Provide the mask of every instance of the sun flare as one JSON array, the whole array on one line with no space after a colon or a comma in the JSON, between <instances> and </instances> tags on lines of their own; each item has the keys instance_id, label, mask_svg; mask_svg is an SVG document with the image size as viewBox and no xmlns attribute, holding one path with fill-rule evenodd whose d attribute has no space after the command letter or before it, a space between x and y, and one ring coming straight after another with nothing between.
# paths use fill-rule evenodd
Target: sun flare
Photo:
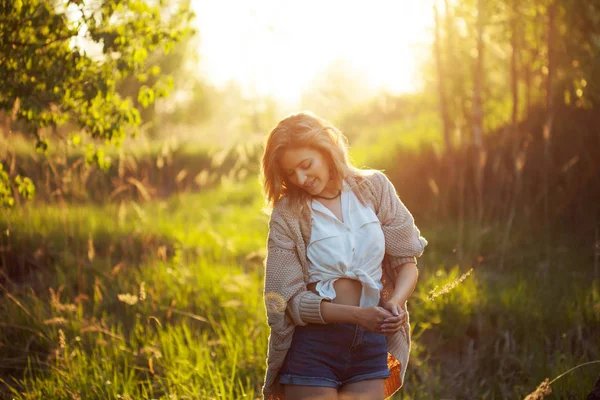
<instances>
[{"instance_id":1,"label":"sun flare","mask_svg":"<svg viewBox=\"0 0 600 400\"><path fill-rule=\"evenodd\" d=\"M364 80L364 86L373 91L381 90L396 93L416 91L419 87L419 63L430 53L432 15L431 6L426 2L375 0L367 3L348 1L320 1L310 0L302 2L263 0L249 2L230 0L219 1L191 0L197 16L196 23L200 33L200 72L218 86L235 79L250 96L271 96L283 102L297 103L306 87L325 69L340 59Z\"/></svg>"}]
</instances>

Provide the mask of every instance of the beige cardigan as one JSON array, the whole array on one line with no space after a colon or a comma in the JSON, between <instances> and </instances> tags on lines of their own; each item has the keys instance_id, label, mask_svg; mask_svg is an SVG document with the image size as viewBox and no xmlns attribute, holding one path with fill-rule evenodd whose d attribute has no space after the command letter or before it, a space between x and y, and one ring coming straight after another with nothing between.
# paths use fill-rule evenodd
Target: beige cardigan
<instances>
[{"instance_id":1,"label":"beige cardigan","mask_svg":"<svg viewBox=\"0 0 600 400\"><path fill-rule=\"evenodd\" d=\"M268 323L270 327L267 360L267 367L262 396L267 400L285 399L283 388L279 383L279 373L292 340L295 326L303 326L309 323L324 324L320 311L320 303L324 298L307 289L308 274L306 252L306 245L309 241L311 230L311 212L308 206L304 206L299 214L290 208L288 198L284 196L275 205L270 217L265 266L264 296ZM381 171L361 171L360 175L345 177L346 180L360 201L373 209L381 223L385 239L386 254L383 261L383 265L381 302L389 299L394 289L394 268L406 262L416 262L416 257L421 255L427 242L420 234L411 214L397 196L394 186ZM407 317L406 322L400 331L394 335L386 337L388 352L388 366L392 375L386 381L386 397L392 396L402 385L410 351L410 325Z\"/></svg>"}]
</instances>

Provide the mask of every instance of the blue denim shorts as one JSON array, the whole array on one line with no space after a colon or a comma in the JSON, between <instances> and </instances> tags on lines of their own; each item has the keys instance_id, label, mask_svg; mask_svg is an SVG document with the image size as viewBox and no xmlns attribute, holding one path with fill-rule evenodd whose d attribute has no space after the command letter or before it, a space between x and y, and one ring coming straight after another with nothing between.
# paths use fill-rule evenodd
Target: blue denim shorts
<instances>
[{"instance_id":1,"label":"blue denim shorts","mask_svg":"<svg viewBox=\"0 0 600 400\"><path fill-rule=\"evenodd\" d=\"M291 345L286 356L281 372L280 383L287 384L338 388L345 384L368 379L380 379L387 378L391 375L387 365L387 354L386 337L382 334L365 330L359 325L348 323L334 323L330 324L311 324L296 327L294 333Z\"/></svg>"}]
</instances>

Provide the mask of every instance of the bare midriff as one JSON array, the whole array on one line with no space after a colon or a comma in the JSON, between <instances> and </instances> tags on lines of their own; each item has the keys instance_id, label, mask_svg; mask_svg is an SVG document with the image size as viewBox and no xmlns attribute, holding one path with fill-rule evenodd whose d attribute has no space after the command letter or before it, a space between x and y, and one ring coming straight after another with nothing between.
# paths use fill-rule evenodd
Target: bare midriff
<instances>
[{"instance_id":1,"label":"bare midriff","mask_svg":"<svg viewBox=\"0 0 600 400\"><path fill-rule=\"evenodd\" d=\"M358 280L347 278L338 278L334 283L334 288L337 296L332 301L333 303L346 305L359 306L362 292L362 283ZM317 282L307 284L307 289L317 293L316 288Z\"/></svg>"}]
</instances>

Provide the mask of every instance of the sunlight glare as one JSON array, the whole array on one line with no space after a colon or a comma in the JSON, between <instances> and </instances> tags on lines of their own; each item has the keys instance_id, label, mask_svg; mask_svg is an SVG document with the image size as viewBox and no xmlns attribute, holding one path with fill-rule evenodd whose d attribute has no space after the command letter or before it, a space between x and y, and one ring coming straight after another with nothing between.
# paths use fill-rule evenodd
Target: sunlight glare
<instances>
[{"instance_id":1,"label":"sunlight glare","mask_svg":"<svg viewBox=\"0 0 600 400\"><path fill-rule=\"evenodd\" d=\"M430 53L432 12L429 2L378 0L368 2L326 1L309 0L302 2L263 0L249 2L232 0L215 1L191 0L197 16L196 21L201 40L199 72L219 87L231 80L238 81L248 96L272 96L283 102L296 103L309 82L336 60L343 59L363 74L370 89L374 91L384 90L391 93L413 92L419 89L418 63Z\"/></svg>"}]
</instances>

